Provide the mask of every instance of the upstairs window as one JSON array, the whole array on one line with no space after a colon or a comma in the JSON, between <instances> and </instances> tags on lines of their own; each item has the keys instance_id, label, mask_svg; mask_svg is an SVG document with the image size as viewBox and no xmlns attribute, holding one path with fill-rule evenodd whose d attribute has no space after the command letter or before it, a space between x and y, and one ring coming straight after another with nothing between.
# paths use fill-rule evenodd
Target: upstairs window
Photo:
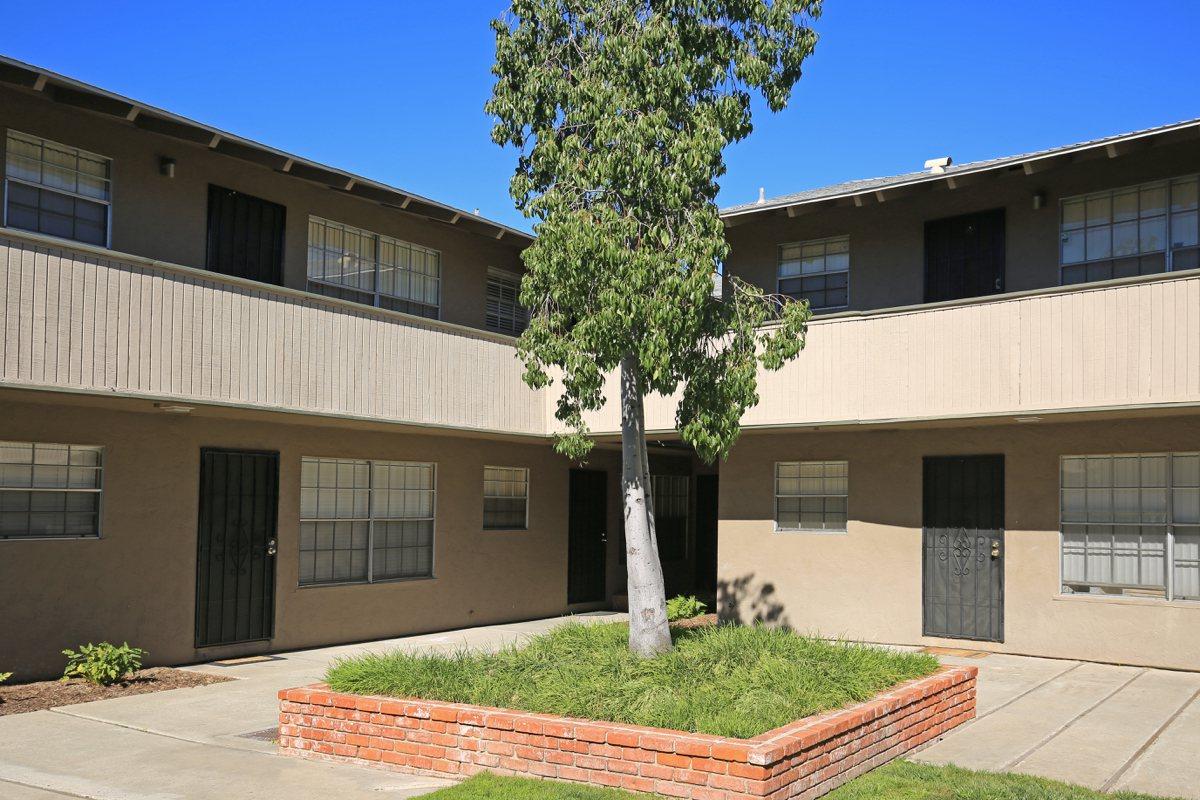
<instances>
[{"instance_id":1,"label":"upstairs window","mask_svg":"<svg viewBox=\"0 0 1200 800\"><path fill-rule=\"evenodd\" d=\"M849 245L849 236L829 238L781 245L780 249L776 291L799 300L808 300L811 310L828 310L848 307Z\"/></svg>"},{"instance_id":2,"label":"upstairs window","mask_svg":"<svg viewBox=\"0 0 1200 800\"><path fill-rule=\"evenodd\" d=\"M1063 285L1200 267L1200 237L1198 233L1197 175L1063 199L1061 206L1061 281Z\"/></svg>"},{"instance_id":3,"label":"upstairs window","mask_svg":"<svg viewBox=\"0 0 1200 800\"><path fill-rule=\"evenodd\" d=\"M6 138L6 164L4 225L104 247L109 245L111 191L111 159L72 147L10 130Z\"/></svg>"},{"instance_id":4,"label":"upstairs window","mask_svg":"<svg viewBox=\"0 0 1200 800\"><path fill-rule=\"evenodd\" d=\"M308 289L317 293L435 319L440 317L441 256L437 251L354 227L310 216L308 243Z\"/></svg>"},{"instance_id":5,"label":"upstairs window","mask_svg":"<svg viewBox=\"0 0 1200 800\"><path fill-rule=\"evenodd\" d=\"M526 327L528 322L527 312L519 303L520 277L516 274L489 268L487 279L485 325L488 330L515 336L520 335Z\"/></svg>"}]
</instances>

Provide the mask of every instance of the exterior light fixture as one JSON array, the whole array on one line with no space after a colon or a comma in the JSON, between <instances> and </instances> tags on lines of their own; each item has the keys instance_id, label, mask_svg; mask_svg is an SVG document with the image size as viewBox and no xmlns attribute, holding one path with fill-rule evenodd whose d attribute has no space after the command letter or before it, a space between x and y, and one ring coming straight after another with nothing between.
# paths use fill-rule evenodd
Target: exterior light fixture
<instances>
[{"instance_id":1,"label":"exterior light fixture","mask_svg":"<svg viewBox=\"0 0 1200 800\"><path fill-rule=\"evenodd\" d=\"M166 157L160 157L159 166L160 175L169 178L174 178L175 174L176 162L174 158Z\"/></svg>"},{"instance_id":2,"label":"exterior light fixture","mask_svg":"<svg viewBox=\"0 0 1200 800\"><path fill-rule=\"evenodd\" d=\"M194 407L180 404L158 403L154 403L155 408L165 413L180 415L190 414L194 409Z\"/></svg>"},{"instance_id":3,"label":"exterior light fixture","mask_svg":"<svg viewBox=\"0 0 1200 800\"><path fill-rule=\"evenodd\" d=\"M1040 210L1045 206L1046 200L1046 193L1039 190L1033 194L1032 203L1033 210Z\"/></svg>"},{"instance_id":4,"label":"exterior light fixture","mask_svg":"<svg viewBox=\"0 0 1200 800\"><path fill-rule=\"evenodd\" d=\"M1025 416L1023 417L1016 417L1015 422L1024 424L1041 422L1043 417L1037 416Z\"/></svg>"}]
</instances>

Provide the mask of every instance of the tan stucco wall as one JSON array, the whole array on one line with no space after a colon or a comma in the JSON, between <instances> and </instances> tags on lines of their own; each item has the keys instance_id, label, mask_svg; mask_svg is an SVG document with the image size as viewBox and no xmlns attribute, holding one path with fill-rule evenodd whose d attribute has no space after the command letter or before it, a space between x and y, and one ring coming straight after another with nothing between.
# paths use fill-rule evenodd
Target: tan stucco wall
<instances>
[{"instance_id":1,"label":"tan stucco wall","mask_svg":"<svg viewBox=\"0 0 1200 800\"><path fill-rule=\"evenodd\" d=\"M282 424L259 412L244 421L209 415L202 409L189 416L99 408L100 399L44 397L35 403L23 395L0 391L0 439L95 444L104 446L102 538L83 540L0 541L0 667L24 678L50 674L62 668L61 648L91 641L126 641L149 650L151 663L178 663L268 649L279 650L559 614L566 611L567 495L569 462L544 444L422 435L331 425ZM362 585L298 588L299 468L302 455L436 462L437 514L435 533L435 579ZM199 453L201 446L279 451L280 455L279 544L276 585L276 637L268 643L196 651L193 644ZM482 477L484 464L530 468L529 530L517 532L482 531ZM604 456L594 460L593 469L610 466ZM620 516L612 515L609 530L619 530Z\"/></svg>"},{"instance_id":2,"label":"tan stucco wall","mask_svg":"<svg viewBox=\"0 0 1200 800\"><path fill-rule=\"evenodd\" d=\"M438 250L442 256L442 320L483 328L487 266L521 273L520 248L514 239L497 241L358 198L194 145L139 129L132 124L64 106L16 89L0 87L0 130L8 128L87 150L112 159L112 250L194 267L205 266L208 185L212 183L281 204L287 208L284 254L284 284L303 291L306 281L308 215L319 216ZM160 157L176 159L176 176L169 179L158 174ZM0 152L4 147L4 137L0 135Z\"/></svg>"},{"instance_id":3,"label":"tan stucco wall","mask_svg":"<svg viewBox=\"0 0 1200 800\"><path fill-rule=\"evenodd\" d=\"M806 213L803 207L794 219L782 211L759 214L726 230L731 252L726 261L726 271L775 292L779 244L842 235L850 236L850 310L864 310L924 303L924 223L930 220L998 208L1006 210L1006 292L1058 286L1059 202L1063 197L1200 172L1200 150L1193 142L1160 147L1110 160L1104 158L1077 163L1028 176L1019 169L952 190L944 186L878 203L869 195L863 207L843 207ZM1031 205L1034 192L1046 193L1044 208L1035 211Z\"/></svg>"},{"instance_id":4,"label":"tan stucco wall","mask_svg":"<svg viewBox=\"0 0 1200 800\"><path fill-rule=\"evenodd\" d=\"M718 575L723 615L745 619L763 616L805 631L873 642L967 647L1044 656L1200 670L1200 604L1143 599L1066 597L1059 594L1058 529L1059 456L1069 454L1197 450L1200 446L1200 416L1091 423L1012 425L972 428L856 432L750 433L744 435L721 470ZM921 633L922 456L1003 453L1006 459L1005 643L996 644L924 637ZM777 460L848 459L850 476L849 523L845 535L773 532L773 466Z\"/></svg>"}]
</instances>

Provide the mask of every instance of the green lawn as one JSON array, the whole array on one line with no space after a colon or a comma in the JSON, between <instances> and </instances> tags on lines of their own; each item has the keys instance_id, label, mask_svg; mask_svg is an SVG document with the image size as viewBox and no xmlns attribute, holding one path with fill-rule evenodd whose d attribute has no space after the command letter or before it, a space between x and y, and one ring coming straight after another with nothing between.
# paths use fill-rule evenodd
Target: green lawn
<instances>
[{"instance_id":1,"label":"green lawn","mask_svg":"<svg viewBox=\"0 0 1200 800\"><path fill-rule=\"evenodd\" d=\"M627 649L627 627L621 623L563 626L524 645L494 654L465 653L442 655L397 653L361 656L334 664L325 677L333 689L346 692L451 701L737 737L751 737L809 715L866 699L904 680L927 675L939 666L931 655L899 652L801 637L787 631L761 627L715 626L675 632L676 648L672 653L653 659L634 659Z\"/></svg>"},{"instance_id":2,"label":"green lawn","mask_svg":"<svg viewBox=\"0 0 1200 800\"><path fill-rule=\"evenodd\" d=\"M845 785L826 796L827 800L1165 800L1144 795L1127 793L1106 794L1076 786L1025 776L968 771L952 767L933 767L897 760ZM428 795L429 800L645 800L648 795L547 781L498 777L484 773L461 784Z\"/></svg>"}]
</instances>

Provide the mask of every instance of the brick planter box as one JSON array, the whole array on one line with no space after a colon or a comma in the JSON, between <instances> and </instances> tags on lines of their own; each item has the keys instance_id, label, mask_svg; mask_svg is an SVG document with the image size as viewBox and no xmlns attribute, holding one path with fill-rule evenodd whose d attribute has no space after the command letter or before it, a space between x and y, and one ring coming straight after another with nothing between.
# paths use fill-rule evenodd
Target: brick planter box
<instances>
[{"instance_id":1,"label":"brick planter box","mask_svg":"<svg viewBox=\"0 0 1200 800\"><path fill-rule=\"evenodd\" d=\"M912 750L975 716L976 667L946 667L929 677L907 682L860 704L810 717L747 740L458 704L335 693L322 684L280 691L280 753L442 776L463 777L483 771L587 783L698 800L816 798L856 776Z\"/></svg>"}]
</instances>

